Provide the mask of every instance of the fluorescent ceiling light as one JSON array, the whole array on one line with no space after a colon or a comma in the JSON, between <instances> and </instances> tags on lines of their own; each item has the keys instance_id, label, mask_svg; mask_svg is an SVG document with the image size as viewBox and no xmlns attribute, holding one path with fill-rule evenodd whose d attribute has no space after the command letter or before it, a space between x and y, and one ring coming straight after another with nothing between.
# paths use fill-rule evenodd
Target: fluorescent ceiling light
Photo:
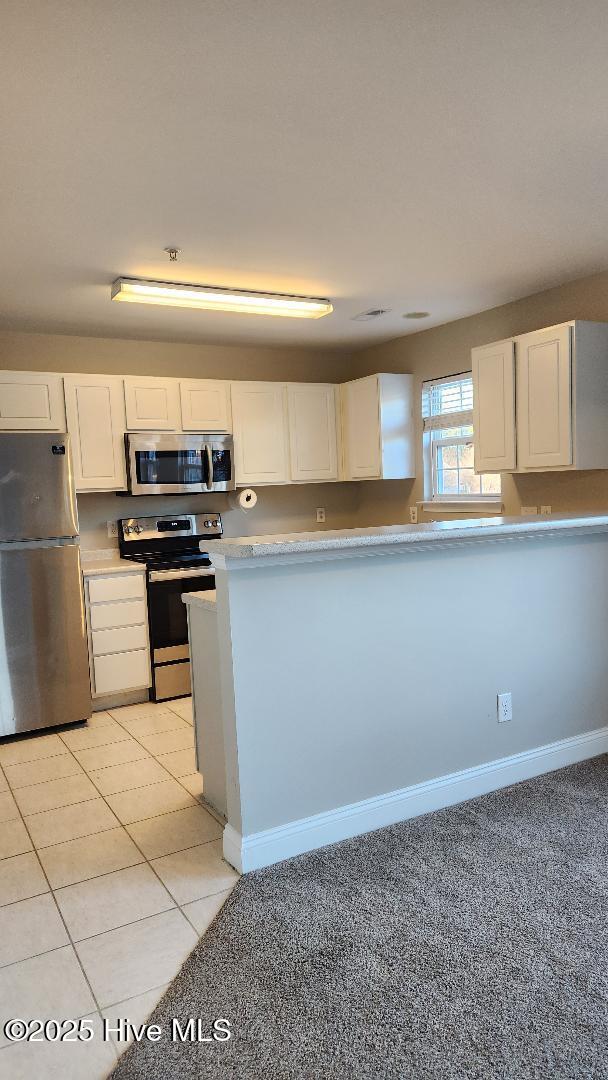
<instances>
[{"instance_id":1,"label":"fluorescent ceiling light","mask_svg":"<svg viewBox=\"0 0 608 1080\"><path fill-rule=\"evenodd\" d=\"M111 298L117 301L182 307L231 312L300 318L319 318L332 312L333 307L329 300L280 294L253 292L241 290L147 280L119 278L112 285Z\"/></svg>"}]
</instances>

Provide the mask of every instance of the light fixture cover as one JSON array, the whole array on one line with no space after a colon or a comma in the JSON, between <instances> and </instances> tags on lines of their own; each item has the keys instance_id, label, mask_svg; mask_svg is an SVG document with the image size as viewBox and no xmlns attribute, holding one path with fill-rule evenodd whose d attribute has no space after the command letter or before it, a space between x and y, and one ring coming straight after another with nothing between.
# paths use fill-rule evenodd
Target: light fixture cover
<instances>
[{"instance_id":1,"label":"light fixture cover","mask_svg":"<svg viewBox=\"0 0 608 1080\"><path fill-rule=\"evenodd\" d=\"M226 288L149 280L119 278L112 284L111 299L119 301L242 313L301 318L319 318L332 312L333 307L329 300L283 294L265 293Z\"/></svg>"}]
</instances>

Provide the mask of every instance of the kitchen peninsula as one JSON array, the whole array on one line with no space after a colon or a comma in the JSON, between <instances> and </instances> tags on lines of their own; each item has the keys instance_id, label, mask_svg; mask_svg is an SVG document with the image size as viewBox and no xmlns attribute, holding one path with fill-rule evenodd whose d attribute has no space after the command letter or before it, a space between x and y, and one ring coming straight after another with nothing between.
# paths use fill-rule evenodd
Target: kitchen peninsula
<instances>
[{"instance_id":1,"label":"kitchen peninsula","mask_svg":"<svg viewBox=\"0 0 608 1080\"><path fill-rule=\"evenodd\" d=\"M608 617L608 515L501 518L210 541L206 543L216 570L216 603L192 593L184 597L189 610L195 719L206 796L225 816L224 855L231 864L245 871L466 799L608 750L608 665L605 658ZM496 707L498 694L511 694L512 718L506 722Z\"/></svg>"}]
</instances>

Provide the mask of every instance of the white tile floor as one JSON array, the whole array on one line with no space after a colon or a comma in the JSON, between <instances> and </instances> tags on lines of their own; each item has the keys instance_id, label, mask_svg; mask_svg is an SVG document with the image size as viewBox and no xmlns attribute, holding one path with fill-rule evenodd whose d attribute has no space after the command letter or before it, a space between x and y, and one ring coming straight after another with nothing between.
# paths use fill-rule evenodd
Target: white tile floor
<instances>
[{"instance_id":1,"label":"white tile floor","mask_svg":"<svg viewBox=\"0 0 608 1080\"><path fill-rule=\"evenodd\" d=\"M179 699L160 705L146 703L95 714L87 726L0 744L0 1030L7 1019L88 1019L96 1035L88 1043L11 1043L0 1033L0 1080L15 1080L36 1075L41 1080L104 1080L126 1046L101 1039L102 1017L144 1021L229 894L238 876L221 858L221 826L198 802L203 780L195 770L191 699Z\"/></svg>"}]
</instances>

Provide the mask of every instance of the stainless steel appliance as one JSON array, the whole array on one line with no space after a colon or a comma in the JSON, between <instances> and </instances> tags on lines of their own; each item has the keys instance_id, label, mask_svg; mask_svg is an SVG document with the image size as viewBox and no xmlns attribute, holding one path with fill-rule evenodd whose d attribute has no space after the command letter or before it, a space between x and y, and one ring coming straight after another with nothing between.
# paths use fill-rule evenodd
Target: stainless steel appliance
<instances>
[{"instance_id":1,"label":"stainless steel appliance","mask_svg":"<svg viewBox=\"0 0 608 1080\"><path fill-rule=\"evenodd\" d=\"M4 736L80 721L91 716L91 697L76 505L69 442L67 434L0 434L0 736Z\"/></svg>"},{"instance_id":2,"label":"stainless steel appliance","mask_svg":"<svg viewBox=\"0 0 608 1080\"><path fill-rule=\"evenodd\" d=\"M152 670L152 700L160 701L191 693L190 674L190 659L186 609L181 597L184 592L215 589L214 573L209 556L200 550L200 542L206 538L218 538L223 534L220 514L209 513L202 515L182 515L124 519L119 522L119 544L121 556L146 563L147 594Z\"/></svg>"},{"instance_id":3,"label":"stainless steel appliance","mask_svg":"<svg viewBox=\"0 0 608 1080\"><path fill-rule=\"evenodd\" d=\"M233 452L233 440L231 435L201 434L137 433L125 435L129 493L134 495L155 494L173 494L229 491L235 488Z\"/></svg>"}]
</instances>

